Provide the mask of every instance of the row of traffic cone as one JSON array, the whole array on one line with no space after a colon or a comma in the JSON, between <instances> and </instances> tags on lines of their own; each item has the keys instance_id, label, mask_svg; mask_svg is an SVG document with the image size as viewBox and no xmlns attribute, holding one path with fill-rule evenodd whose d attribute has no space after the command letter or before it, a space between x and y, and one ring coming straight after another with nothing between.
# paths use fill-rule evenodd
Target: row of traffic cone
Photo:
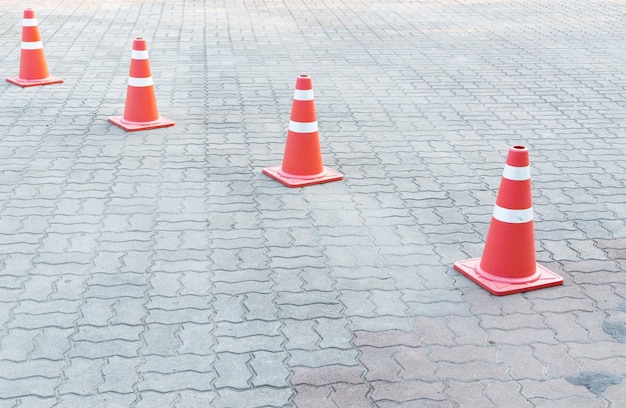
<instances>
[{"instance_id":1,"label":"row of traffic cone","mask_svg":"<svg viewBox=\"0 0 626 408\"><path fill-rule=\"evenodd\" d=\"M339 173L323 166L313 94L312 81L308 75L300 75L297 79L283 163L282 165L263 169L264 173L290 187L300 187L340 180L344 177ZM113 116L107 120L127 131L146 130L174 126L175 122L159 115L157 106L146 41L142 38L136 38L133 43L124 114L120 116ZM7 77L7 81L23 87L39 86L62 83L62 79L50 75L48 69L34 11L26 8L24 14L19 77Z\"/></svg>"},{"instance_id":2,"label":"row of traffic cone","mask_svg":"<svg viewBox=\"0 0 626 408\"><path fill-rule=\"evenodd\" d=\"M525 146L513 146L509 151L482 257L454 263L455 269L494 295L505 295L563 284L563 278L536 263L533 215L531 193L529 152ZM323 166L311 76L301 75L297 77L284 155L282 165L264 168L263 173L289 187L299 187L341 180L344 175ZM137 38L133 44L125 110L123 116L110 117L109 121L128 131L142 130L173 126L174 122L158 114L146 43L145 39ZM22 47L19 77L7 78L7 81L24 87L59 83L64 80L49 75L34 13L30 8L24 12Z\"/></svg>"},{"instance_id":3,"label":"row of traffic cone","mask_svg":"<svg viewBox=\"0 0 626 408\"><path fill-rule=\"evenodd\" d=\"M482 257L454 263L455 269L494 295L504 295L561 285L564 279L536 262L533 214L531 192L529 150L523 146L512 146L509 151ZM263 168L263 173L290 187L298 187L340 180L344 177L335 171L324 167L322 163L311 78L307 75L301 75L297 78L284 156L282 166Z\"/></svg>"},{"instance_id":4,"label":"row of traffic cone","mask_svg":"<svg viewBox=\"0 0 626 408\"><path fill-rule=\"evenodd\" d=\"M111 117L108 120L127 131L146 130L172 126L176 123L159 115L149 61L146 41L142 38L136 38L133 44L124 115ZM5 78L9 82L22 87L41 86L62 83L63 79L50 75L47 64L35 14L32 9L25 9L23 16L21 52L20 57L20 68L18 76Z\"/></svg>"}]
</instances>

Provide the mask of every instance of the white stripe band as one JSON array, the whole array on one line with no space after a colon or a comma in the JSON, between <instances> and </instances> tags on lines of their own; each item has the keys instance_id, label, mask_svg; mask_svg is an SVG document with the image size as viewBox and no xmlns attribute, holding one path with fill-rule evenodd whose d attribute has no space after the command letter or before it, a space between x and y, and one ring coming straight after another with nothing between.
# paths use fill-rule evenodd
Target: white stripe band
<instances>
[{"instance_id":1,"label":"white stripe band","mask_svg":"<svg viewBox=\"0 0 626 408\"><path fill-rule=\"evenodd\" d=\"M147 50L132 50L131 58L137 60L147 60L149 59Z\"/></svg>"},{"instance_id":2,"label":"white stripe band","mask_svg":"<svg viewBox=\"0 0 626 408\"><path fill-rule=\"evenodd\" d=\"M297 88L294 92L294 96L293 98L294 100L305 101L313 100L314 98L313 90L298 90Z\"/></svg>"},{"instance_id":3,"label":"white stripe band","mask_svg":"<svg viewBox=\"0 0 626 408\"><path fill-rule=\"evenodd\" d=\"M153 85L153 81L152 77L142 78L129 77L128 80L128 84L129 86L138 87L144 87L151 86Z\"/></svg>"},{"instance_id":4,"label":"white stripe band","mask_svg":"<svg viewBox=\"0 0 626 408\"><path fill-rule=\"evenodd\" d=\"M30 19L23 19L22 27L30 27L37 26L37 20L36 18L32 18Z\"/></svg>"},{"instance_id":5,"label":"white stripe band","mask_svg":"<svg viewBox=\"0 0 626 408\"><path fill-rule=\"evenodd\" d=\"M521 181L530 180L530 166L520 167L516 167L505 164L505 166L503 174L503 178L510 180L517 181Z\"/></svg>"},{"instance_id":6,"label":"white stripe band","mask_svg":"<svg viewBox=\"0 0 626 408\"><path fill-rule=\"evenodd\" d=\"M528 209L518 210L513 210L500 207L497 205L495 205L493 213L493 218L502 222L520 224L529 222L533 220L533 211L532 207Z\"/></svg>"},{"instance_id":7,"label":"white stripe band","mask_svg":"<svg viewBox=\"0 0 626 408\"><path fill-rule=\"evenodd\" d=\"M310 133L318 131L318 123L317 121L311 122L300 122L290 121L289 124L289 130L293 132L300 133Z\"/></svg>"},{"instance_id":8,"label":"white stripe band","mask_svg":"<svg viewBox=\"0 0 626 408\"><path fill-rule=\"evenodd\" d=\"M21 49L24 50L35 50L42 49L43 47L43 45L41 41L36 41L38 42L22 42L21 45Z\"/></svg>"}]
</instances>

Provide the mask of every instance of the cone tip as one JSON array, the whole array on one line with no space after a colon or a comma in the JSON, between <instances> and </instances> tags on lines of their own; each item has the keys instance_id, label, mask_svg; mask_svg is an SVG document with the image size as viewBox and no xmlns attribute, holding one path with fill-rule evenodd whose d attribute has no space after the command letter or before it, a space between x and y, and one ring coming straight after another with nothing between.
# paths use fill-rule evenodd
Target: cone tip
<instances>
[{"instance_id":1,"label":"cone tip","mask_svg":"<svg viewBox=\"0 0 626 408\"><path fill-rule=\"evenodd\" d=\"M133 49L135 50L142 51L147 50L147 46L146 41L145 39L141 37L138 37L134 39L133 44Z\"/></svg>"},{"instance_id":2,"label":"cone tip","mask_svg":"<svg viewBox=\"0 0 626 408\"><path fill-rule=\"evenodd\" d=\"M524 167L529 166L529 150L525 146L519 145L514 146L510 147L506 163L511 166L520 167Z\"/></svg>"},{"instance_id":3,"label":"cone tip","mask_svg":"<svg viewBox=\"0 0 626 408\"><path fill-rule=\"evenodd\" d=\"M296 89L299 90L311 90L312 88L312 80L310 76L306 74L302 74L297 77L296 85Z\"/></svg>"},{"instance_id":4,"label":"cone tip","mask_svg":"<svg viewBox=\"0 0 626 408\"><path fill-rule=\"evenodd\" d=\"M34 18L35 16L34 10L31 8L27 8L24 10L23 17L26 18Z\"/></svg>"}]
</instances>

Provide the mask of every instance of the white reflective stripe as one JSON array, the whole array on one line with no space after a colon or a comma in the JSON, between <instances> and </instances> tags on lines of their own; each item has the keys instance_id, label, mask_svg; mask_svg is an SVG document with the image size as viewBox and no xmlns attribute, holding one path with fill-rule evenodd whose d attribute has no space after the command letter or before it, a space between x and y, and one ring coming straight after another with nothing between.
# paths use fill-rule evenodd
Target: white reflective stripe
<instances>
[{"instance_id":1,"label":"white reflective stripe","mask_svg":"<svg viewBox=\"0 0 626 408\"><path fill-rule=\"evenodd\" d=\"M522 167L516 167L505 164L505 166L503 174L503 178L510 180L517 181L521 181L530 180L530 166Z\"/></svg>"},{"instance_id":2,"label":"white reflective stripe","mask_svg":"<svg viewBox=\"0 0 626 408\"><path fill-rule=\"evenodd\" d=\"M25 27L30 27L37 26L37 20L36 18L32 18L30 19L23 19L23 22L22 26Z\"/></svg>"},{"instance_id":3,"label":"white reflective stripe","mask_svg":"<svg viewBox=\"0 0 626 408\"><path fill-rule=\"evenodd\" d=\"M147 60L149 59L147 50L132 50L131 58L137 60Z\"/></svg>"},{"instance_id":4,"label":"white reflective stripe","mask_svg":"<svg viewBox=\"0 0 626 408\"><path fill-rule=\"evenodd\" d=\"M43 47L43 45L41 41L36 41L38 42L22 42L21 45L21 49L24 50L35 50L42 49Z\"/></svg>"},{"instance_id":5,"label":"white reflective stripe","mask_svg":"<svg viewBox=\"0 0 626 408\"><path fill-rule=\"evenodd\" d=\"M532 207L528 209L519 210L515 210L503 208L495 205L492 217L502 222L511 223L525 223L529 222L533 220L533 211Z\"/></svg>"},{"instance_id":6,"label":"white reflective stripe","mask_svg":"<svg viewBox=\"0 0 626 408\"><path fill-rule=\"evenodd\" d=\"M313 90L298 90L297 88L294 92L294 96L293 98L294 100L305 101L313 100L314 98Z\"/></svg>"},{"instance_id":7,"label":"white reflective stripe","mask_svg":"<svg viewBox=\"0 0 626 408\"><path fill-rule=\"evenodd\" d=\"M128 80L128 84L129 86L138 87L144 87L151 86L153 85L153 81L152 77L142 78L129 77Z\"/></svg>"},{"instance_id":8,"label":"white reflective stripe","mask_svg":"<svg viewBox=\"0 0 626 408\"><path fill-rule=\"evenodd\" d=\"M318 123L317 121L311 122L300 122L290 121L289 124L289 130L298 133L310 133L318 131Z\"/></svg>"}]
</instances>

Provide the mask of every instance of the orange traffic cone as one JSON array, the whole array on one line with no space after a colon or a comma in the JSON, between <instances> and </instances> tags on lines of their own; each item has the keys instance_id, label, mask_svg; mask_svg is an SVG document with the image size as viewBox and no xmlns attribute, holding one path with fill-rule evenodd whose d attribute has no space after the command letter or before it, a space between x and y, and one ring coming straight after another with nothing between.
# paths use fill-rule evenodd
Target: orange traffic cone
<instances>
[{"instance_id":1,"label":"orange traffic cone","mask_svg":"<svg viewBox=\"0 0 626 408\"><path fill-rule=\"evenodd\" d=\"M262 169L263 173L290 187L299 187L341 180L343 175L333 170L327 168L323 165L314 100L311 77L307 75L301 75L297 78L292 107L291 116L282 165Z\"/></svg>"},{"instance_id":2,"label":"orange traffic cone","mask_svg":"<svg viewBox=\"0 0 626 408\"><path fill-rule=\"evenodd\" d=\"M27 87L63 83L62 79L51 76L50 77L45 57L42 43L35 14L32 9L26 9L23 14L23 20L22 37L20 61L20 71L18 77L8 77L5 79L9 82L22 87Z\"/></svg>"},{"instance_id":3,"label":"orange traffic cone","mask_svg":"<svg viewBox=\"0 0 626 408\"><path fill-rule=\"evenodd\" d=\"M523 146L513 146L509 151L482 257L454 263L455 269L494 295L506 295L559 285L563 284L563 278L536 263L533 217L528 149Z\"/></svg>"},{"instance_id":4,"label":"orange traffic cone","mask_svg":"<svg viewBox=\"0 0 626 408\"><path fill-rule=\"evenodd\" d=\"M127 131L133 131L146 130L167 127L175 125L175 122L159 115L157 107L154 86L149 61L146 41L142 38L135 38L133 44L124 115L109 117L108 121Z\"/></svg>"}]
</instances>

